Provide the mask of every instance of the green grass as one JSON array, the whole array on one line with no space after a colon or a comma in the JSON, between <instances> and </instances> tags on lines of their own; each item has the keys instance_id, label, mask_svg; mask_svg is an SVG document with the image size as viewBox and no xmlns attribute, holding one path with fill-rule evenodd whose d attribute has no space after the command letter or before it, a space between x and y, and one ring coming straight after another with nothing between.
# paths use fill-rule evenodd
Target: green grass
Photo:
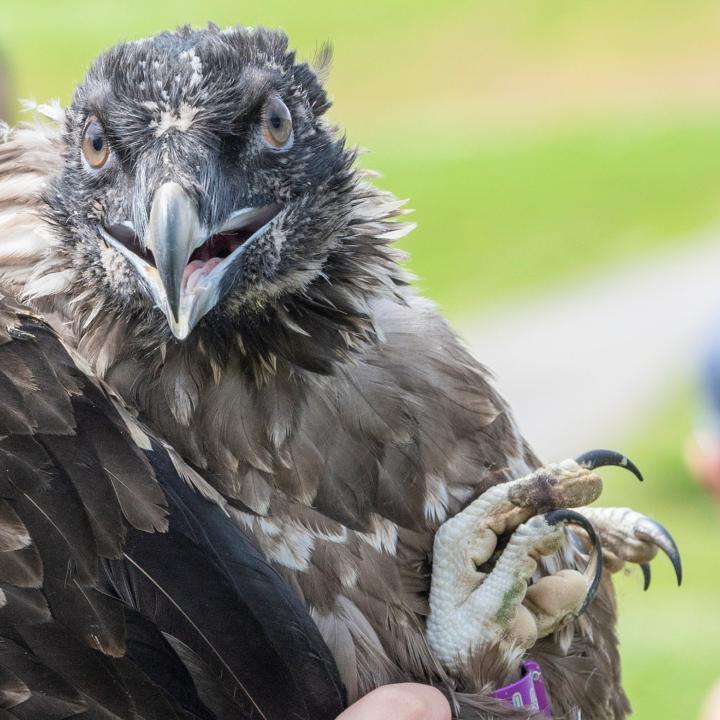
<instances>
[{"instance_id":1,"label":"green grass","mask_svg":"<svg viewBox=\"0 0 720 720\"><path fill-rule=\"evenodd\" d=\"M648 514L664 524L674 535L683 555L684 577L682 588L676 588L669 561L660 554L652 564L653 580L647 593L643 593L640 572L636 568L626 577L618 576L619 628L625 685L637 718L696 718L704 696L713 682L720 679L720 625L717 614L720 597L719 576L720 516L708 498L690 478L682 460L682 447L691 428L691 393L686 391L656 413L653 420L627 446L627 452L641 467L646 479L642 485L622 471L604 471L605 489L601 504L629 506Z\"/></svg>"},{"instance_id":2,"label":"green grass","mask_svg":"<svg viewBox=\"0 0 720 720\"><path fill-rule=\"evenodd\" d=\"M608 121L588 127L470 139L417 137L393 142L388 138L374 143L378 150L363 161L385 173L384 184L403 197L410 197L419 227L404 245L412 253L411 268L421 277L420 285L453 314L461 314L472 297L473 303L493 301L504 295L528 294L565 276L606 265L678 240L718 221L720 214L720 164L707 161L709 157L720 157L720 116L644 122Z\"/></svg>"},{"instance_id":3,"label":"green grass","mask_svg":"<svg viewBox=\"0 0 720 720\"><path fill-rule=\"evenodd\" d=\"M168 2L85 0L4 0L0 8L0 43L15 68L17 93L42 99L57 94L65 101L93 57L114 42L148 35L186 22L201 26L211 19L222 25L237 23L284 27L303 54L311 53L318 43L331 39L337 47L335 90L344 102L359 98L353 109L366 108L363 116L388 123L376 104L364 105L362 97L375 97L378 90L402 100L421 98L426 103L441 94L461 102L486 95L494 79L514 78L519 65L529 66L560 59L574 68L607 57L620 64L637 58L654 60L680 50L685 58L693 52L717 50L718 39L715 27L720 11L714 0L636 0L632 3L614 0L597 3L580 3L575 0L482 0L450 0L440 3L411 0L366 0L361 3L340 3L329 0L299 3L292 0L206 0L202 3L186 0Z\"/></svg>"}]
</instances>

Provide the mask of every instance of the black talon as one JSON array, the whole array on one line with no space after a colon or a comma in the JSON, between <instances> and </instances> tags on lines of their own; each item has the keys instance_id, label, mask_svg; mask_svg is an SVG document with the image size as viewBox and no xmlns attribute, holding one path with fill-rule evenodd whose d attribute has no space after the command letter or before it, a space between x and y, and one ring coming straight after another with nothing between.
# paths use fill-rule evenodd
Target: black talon
<instances>
[{"instance_id":1,"label":"black talon","mask_svg":"<svg viewBox=\"0 0 720 720\"><path fill-rule=\"evenodd\" d=\"M647 591L650 585L651 581L651 567L649 563L641 563L640 565L643 575L644 585L643 590Z\"/></svg>"},{"instance_id":2,"label":"black talon","mask_svg":"<svg viewBox=\"0 0 720 720\"><path fill-rule=\"evenodd\" d=\"M661 524L650 518L642 518L634 527L635 534L638 538L647 542L652 542L666 554L672 563L675 573L678 586L682 584L682 565L680 553L672 536Z\"/></svg>"},{"instance_id":3,"label":"black talon","mask_svg":"<svg viewBox=\"0 0 720 720\"><path fill-rule=\"evenodd\" d=\"M635 475L641 481L643 481L643 477L640 471L637 467L630 459L618 452L605 449L597 449L586 452L575 458L575 461L584 468L591 470L601 467L610 466L617 466L625 468Z\"/></svg>"},{"instance_id":4,"label":"black talon","mask_svg":"<svg viewBox=\"0 0 720 720\"><path fill-rule=\"evenodd\" d=\"M568 509L559 509L545 514L544 519L550 525L563 524L576 525L582 528L588 535L592 544L592 548L588 564L584 574L587 578L592 572L592 580L582 606L577 612L577 616L583 614L593 599L598 589L602 574L603 563L602 558L602 546L594 528L588 519L579 513Z\"/></svg>"}]
</instances>

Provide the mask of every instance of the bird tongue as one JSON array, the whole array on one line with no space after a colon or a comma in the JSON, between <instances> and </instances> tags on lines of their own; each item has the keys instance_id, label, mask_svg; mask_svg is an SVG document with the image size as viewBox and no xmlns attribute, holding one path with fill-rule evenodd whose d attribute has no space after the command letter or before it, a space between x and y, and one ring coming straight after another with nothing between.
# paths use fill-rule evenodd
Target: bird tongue
<instances>
[{"instance_id":1,"label":"bird tongue","mask_svg":"<svg viewBox=\"0 0 720 720\"><path fill-rule=\"evenodd\" d=\"M186 267L183 274L181 286L185 292L191 292L203 278L209 274L212 270L222 262L222 258L214 257L206 261L200 260L192 260Z\"/></svg>"}]
</instances>

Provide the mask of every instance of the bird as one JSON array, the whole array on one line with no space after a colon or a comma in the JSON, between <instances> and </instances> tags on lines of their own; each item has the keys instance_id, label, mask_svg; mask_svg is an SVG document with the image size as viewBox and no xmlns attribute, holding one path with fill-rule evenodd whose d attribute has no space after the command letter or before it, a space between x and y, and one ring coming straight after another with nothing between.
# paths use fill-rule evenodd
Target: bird
<instances>
[{"instance_id":1,"label":"bird","mask_svg":"<svg viewBox=\"0 0 720 720\"><path fill-rule=\"evenodd\" d=\"M222 500L168 447L148 433L66 348L47 324L8 296L0 300L0 691L1 718L154 718L158 720L211 720L272 717L333 718L345 707L344 692L334 662L310 617L282 578L270 567L256 546L228 517Z\"/></svg>"},{"instance_id":2,"label":"bird","mask_svg":"<svg viewBox=\"0 0 720 720\"><path fill-rule=\"evenodd\" d=\"M656 521L628 508L587 508L603 491L597 468L611 463L639 472L620 452L594 451L546 465L535 455L485 367L472 356L435 306L414 285L395 242L413 230L403 201L375 186L373 173L358 166L357 153L326 115L331 103L324 85L332 53L325 46L313 62L298 60L282 30L209 25L197 30L188 26L110 48L94 62L66 109L54 104L35 107L37 120L9 129L0 150L0 279L45 318L64 341L144 424L221 496L234 525L249 535L307 609L336 664L348 702L390 682L413 680L434 684L446 693L457 719L528 718L538 707L513 707L495 694L520 677L528 658L539 665L555 716L594 720L626 717L631 708L621 685L614 595L609 574L627 561L641 564L646 578L658 548L669 554L680 582L681 560L671 534Z\"/></svg>"}]
</instances>

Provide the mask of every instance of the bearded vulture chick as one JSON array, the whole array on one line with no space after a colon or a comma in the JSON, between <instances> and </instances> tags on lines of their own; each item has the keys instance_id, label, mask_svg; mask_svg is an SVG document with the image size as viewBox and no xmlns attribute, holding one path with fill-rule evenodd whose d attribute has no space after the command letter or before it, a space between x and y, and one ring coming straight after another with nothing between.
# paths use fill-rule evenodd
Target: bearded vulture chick
<instances>
[{"instance_id":1,"label":"bearded vulture chick","mask_svg":"<svg viewBox=\"0 0 720 720\"><path fill-rule=\"evenodd\" d=\"M294 57L282 32L212 26L199 32L188 28L112 48L95 62L67 109L44 108L54 122L20 126L0 150L0 265L6 282L27 299L160 438L196 468L225 499L233 523L251 536L305 604L333 655L351 700L384 683L415 679L445 688L460 719L526 718L534 706L512 707L499 689L519 679L525 658L543 675L551 706L557 717L603 720L626 717L630 707L621 686L613 593L608 575L597 585L601 551L588 552L598 534L611 570L630 560L646 565L660 546L671 555L679 575L679 557L670 536L655 522L628 509L586 509L602 492L594 467L612 462L634 468L618 453L598 452L543 467L521 435L509 409L490 384L489 374L467 351L430 302L418 295L399 264L402 257L392 244L413 227L401 221L403 203L372 185L372 175L356 166L356 153L324 116L330 104L318 71Z\"/></svg>"}]
</instances>

